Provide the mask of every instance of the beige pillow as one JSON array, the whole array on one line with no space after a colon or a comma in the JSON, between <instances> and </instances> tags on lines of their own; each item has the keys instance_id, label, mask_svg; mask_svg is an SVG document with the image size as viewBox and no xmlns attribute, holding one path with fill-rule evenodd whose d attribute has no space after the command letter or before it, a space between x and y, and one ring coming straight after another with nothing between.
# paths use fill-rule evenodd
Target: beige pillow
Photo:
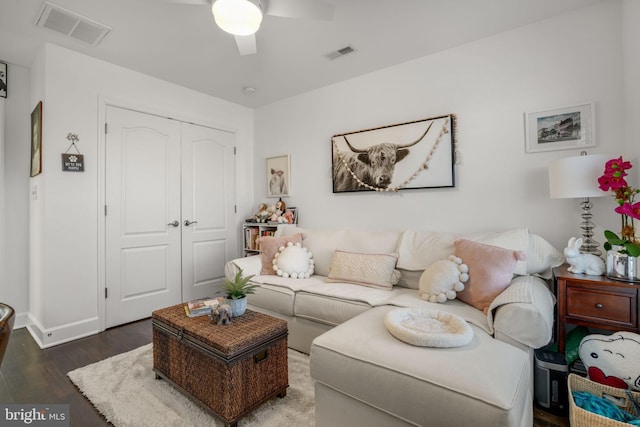
<instances>
[{"instance_id":1,"label":"beige pillow","mask_svg":"<svg viewBox=\"0 0 640 427\"><path fill-rule=\"evenodd\" d=\"M261 253L261 260L262 266L260 274L265 275L277 275L273 267L273 259L280 247L286 247L288 242L295 244L298 243L302 244L303 234L298 233L293 235L281 237L265 236L259 238L259 241Z\"/></svg>"},{"instance_id":2,"label":"beige pillow","mask_svg":"<svg viewBox=\"0 0 640 427\"><path fill-rule=\"evenodd\" d=\"M350 283L387 290L391 290L393 286L392 281L395 277L394 271L397 260L397 254L375 254L351 252L336 250L333 255L328 276L328 281Z\"/></svg>"},{"instance_id":3,"label":"beige pillow","mask_svg":"<svg viewBox=\"0 0 640 427\"><path fill-rule=\"evenodd\" d=\"M525 252L512 250L463 239L454 241L455 256L460 257L467 265L469 278L463 290L457 293L457 298L466 303L482 311L486 314L491 303L511 282L518 261L526 259Z\"/></svg>"}]
</instances>

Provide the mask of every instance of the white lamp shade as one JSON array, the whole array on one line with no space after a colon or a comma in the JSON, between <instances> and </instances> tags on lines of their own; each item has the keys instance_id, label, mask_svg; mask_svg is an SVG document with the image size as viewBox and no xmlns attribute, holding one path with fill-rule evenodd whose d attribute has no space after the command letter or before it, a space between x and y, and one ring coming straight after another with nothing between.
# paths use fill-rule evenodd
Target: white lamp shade
<instances>
[{"instance_id":1,"label":"white lamp shade","mask_svg":"<svg viewBox=\"0 0 640 427\"><path fill-rule=\"evenodd\" d=\"M570 157L554 160L549 166L549 181L551 198L581 198L600 197L610 195L599 188L598 179L604 172L606 162L614 157L607 154L596 154L594 155L587 155Z\"/></svg>"},{"instance_id":2,"label":"white lamp shade","mask_svg":"<svg viewBox=\"0 0 640 427\"><path fill-rule=\"evenodd\" d=\"M262 13L259 7L247 0L216 0L212 6L212 11L216 24L223 30L231 34L241 36L245 36L253 34L259 29L262 19Z\"/></svg>"}]
</instances>

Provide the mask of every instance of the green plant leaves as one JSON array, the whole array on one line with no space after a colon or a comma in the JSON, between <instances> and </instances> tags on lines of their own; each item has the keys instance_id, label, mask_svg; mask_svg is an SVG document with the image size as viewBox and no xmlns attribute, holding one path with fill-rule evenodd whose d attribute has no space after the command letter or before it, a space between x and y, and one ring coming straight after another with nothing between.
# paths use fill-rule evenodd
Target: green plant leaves
<instances>
[{"instance_id":1,"label":"green plant leaves","mask_svg":"<svg viewBox=\"0 0 640 427\"><path fill-rule=\"evenodd\" d=\"M241 268L236 274L233 281L225 279L223 284L219 285L226 293L227 298L232 299L239 299L243 298L249 294L255 293L255 289L259 287L259 285L249 284L249 282L254 275L243 277L243 271Z\"/></svg>"}]
</instances>

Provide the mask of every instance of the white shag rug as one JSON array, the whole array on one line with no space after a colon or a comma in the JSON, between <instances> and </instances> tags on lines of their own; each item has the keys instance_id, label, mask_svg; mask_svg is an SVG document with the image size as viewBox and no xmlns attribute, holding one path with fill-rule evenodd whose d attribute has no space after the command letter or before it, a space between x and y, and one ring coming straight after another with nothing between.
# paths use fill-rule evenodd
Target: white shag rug
<instances>
[{"instance_id":1,"label":"white shag rug","mask_svg":"<svg viewBox=\"0 0 640 427\"><path fill-rule=\"evenodd\" d=\"M105 418L116 427L205 426L225 426L221 420L191 401L181 392L164 380L157 380L153 371L153 358L152 343L139 348L72 371L68 373L69 378ZM239 421L239 425L245 426L276 427L287 425L298 426L314 426L314 397L313 382L309 373L309 357L294 350L288 349L289 375L289 387L285 398L273 398Z\"/></svg>"}]
</instances>

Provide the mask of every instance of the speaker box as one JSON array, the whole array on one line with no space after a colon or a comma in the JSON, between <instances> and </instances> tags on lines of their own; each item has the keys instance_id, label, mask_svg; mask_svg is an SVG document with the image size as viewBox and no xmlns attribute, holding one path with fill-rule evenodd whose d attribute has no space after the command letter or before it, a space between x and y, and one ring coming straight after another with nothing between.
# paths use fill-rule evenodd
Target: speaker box
<instances>
[{"instance_id":1,"label":"speaker box","mask_svg":"<svg viewBox=\"0 0 640 427\"><path fill-rule=\"evenodd\" d=\"M535 358L534 375L534 390L536 402L542 407L553 413L560 415L565 415L568 409L567 378L569 369L563 354L544 349L537 349L534 353Z\"/></svg>"}]
</instances>

